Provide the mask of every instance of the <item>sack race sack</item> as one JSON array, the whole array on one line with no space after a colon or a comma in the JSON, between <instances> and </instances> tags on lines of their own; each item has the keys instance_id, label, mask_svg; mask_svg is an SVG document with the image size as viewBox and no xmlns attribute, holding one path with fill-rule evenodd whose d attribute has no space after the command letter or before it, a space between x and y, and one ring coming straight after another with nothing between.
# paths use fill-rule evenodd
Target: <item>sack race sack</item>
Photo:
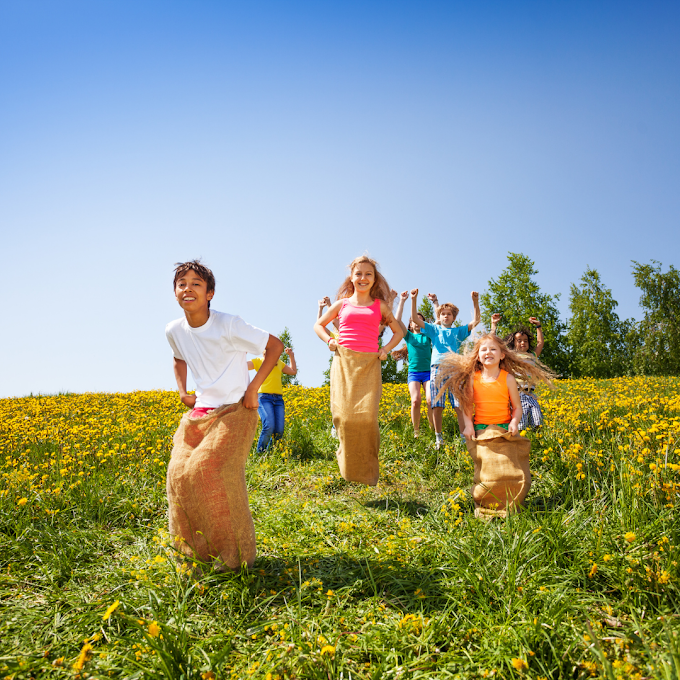
<instances>
[{"instance_id":1,"label":"sack race sack","mask_svg":"<svg viewBox=\"0 0 680 680\"><path fill-rule=\"evenodd\" d=\"M529 464L531 444L529 440L518 435L510 435L505 429L491 425L476 433L476 440L466 440L467 448L474 462L474 484L471 491L475 504L475 516L483 518L504 517L518 508L523 502L528 494L531 483Z\"/></svg>"},{"instance_id":2,"label":"sack race sack","mask_svg":"<svg viewBox=\"0 0 680 680\"><path fill-rule=\"evenodd\" d=\"M188 413L183 416L173 439L174 444L167 472L167 494L169 510L169 531L175 538L175 547L183 554L213 565L216 570L239 569L243 562L252 567L257 553L254 526L249 506L245 477L246 460L253 441L258 421L257 411L245 408L242 402L223 406L199 418L190 418Z\"/></svg>"},{"instance_id":3,"label":"sack race sack","mask_svg":"<svg viewBox=\"0 0 680 680\"><path fill-rule=\"evenodd\" d=\"M378 455L380 443L380 434L378 421L379 407L382 390L381 365L377 353L358 352L339 346L333 358L330 376L331 408L333 420L339 442L339 447L336 454L341 475L345 480L358 482L373 486L377 484L379 477L379 464Z\"/></svg>"}]
</instances>

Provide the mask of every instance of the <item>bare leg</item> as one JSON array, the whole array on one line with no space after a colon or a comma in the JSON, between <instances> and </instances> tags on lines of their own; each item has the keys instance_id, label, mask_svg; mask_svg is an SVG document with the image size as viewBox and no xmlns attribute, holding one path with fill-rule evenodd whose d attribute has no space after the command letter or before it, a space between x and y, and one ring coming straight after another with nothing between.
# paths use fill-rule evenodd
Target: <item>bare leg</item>
<instances>
[{"instance_id":1,"label":"bare leg","mask_svg":"<svg viewBox=\"0 0 680 680\"><path fill-rule=\"evenodd\" d=\"M434 428L436 433L441 433L442 431L443 415L444 407L435 407L431 409L433 414Z\"/></svg>"},{"instance_id":2,"label":"bare leg","mask_svg":"<svg viewBox=\"0 0 680 680\"><path fill-rule=\"evenodd\" d=\"M421 406L420 383L415 381L413 381L408 383L408 387L411 399L411 418L414 430L417 434L419 431L421 416Z\"/></svg>"},{"instance_id":3,"label":"bare leg","mask_svg":"<svg viewBox=\"0 0 680 680\"><path fill-rule=\"evenodd\" d=\"M428 381L422 384L425 391L427 407L427 415L430 426L433 430L435 429L434 425L433 414L431 403L430 382Z\"/></svg>"}]
</instances>

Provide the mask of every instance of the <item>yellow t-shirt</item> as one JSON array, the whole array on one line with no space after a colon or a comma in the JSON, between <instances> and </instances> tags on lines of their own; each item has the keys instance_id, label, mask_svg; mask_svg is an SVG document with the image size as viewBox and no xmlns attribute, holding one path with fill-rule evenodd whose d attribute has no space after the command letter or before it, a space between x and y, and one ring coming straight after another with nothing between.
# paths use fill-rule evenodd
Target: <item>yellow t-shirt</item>
<instances>
[{"instance_id":1,"label":"yellow t-shirt","mask_svg":"<svg viewBox=\"0 0 680 680\"><path fill-rule=\"evenodd\" d=\"M272 370L263 383L257 393L282 394L282 370L286 365L280 358L276 365ZM263 358L258 357L251 360L256 371L259 370L263 362Z\"/></svg>"}]
</instances>

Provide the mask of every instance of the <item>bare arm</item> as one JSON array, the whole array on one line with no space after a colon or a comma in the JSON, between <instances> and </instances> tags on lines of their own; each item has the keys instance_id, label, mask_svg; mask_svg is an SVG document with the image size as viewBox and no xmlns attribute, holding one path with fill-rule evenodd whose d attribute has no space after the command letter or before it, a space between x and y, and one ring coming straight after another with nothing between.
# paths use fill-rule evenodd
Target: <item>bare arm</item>
<instances>
[{"instance_id":1,"label":"bare arm","mask_svg":"<svg viewBox=\"0 0 680 680\"><path fill-rule=\"evenodd\" d=\"M518 432L518 426L522 416L522 408L517 383L515 377L509 374L508 375L506 380L511 403L513 408L511 420L509 424L508 430L511 435L516 435Z\"/></svg>"},{"instance_id":2,"label":"bare arm","mask_svg":"<svg viewBox=\"0 0 680 680\"><path fill-rule=\"evenodd\" d=\"M479 304L479 294L477 291L473 291L471 295L474 307L474 313L472 322L468 326L468 331L471 332L480 323L481 319L481 314Z\"/></svg>"},{"instance_id":3,"label":"bare arm","mask_svg":"<svg viewBox=\"0 0 680 680\"><path fill-rule=\"evenodd\" d=\"M397 346L402 339L404 335L401 327L392 314L387 304L381 301L381 312L387 320L387 325L389 326L393 333L389 343L381 348L379 352L380 360L382 361L386 360L388 355L393 348Z\"/></svg>"},{"instance_id":4,"label":"bare arm","mask_svg":"<svg viewBox=\"0 0 680 680\"><path fill-rule=\"evenodd\" d=\"M404 335L407 333L407 329L405 325L402 321L403 311L406 299L408 299L409 295L408 291L403 291L400 295L396 313L395 317L397 322L400 326Z\"/></svg>"},{"instance_id":5,"label":"bare arm","mask_svg":"<svg viewBox=\"0 0 680 680\"><path fill-rule=\"evenodd\" d=\"M332 321L337 318L339 311L342 306L342 300L338 300L330 306L328 310L319 317L314 325L314 330L319 338L328 344L330 350L334 352L337 348L337 341L326 331L326 326Z\"/></svg>"},{"instance_id":6,"label":"bare arm","mask_svg":"<svg viewBox=\"0 0 680 680\"><path fill-rule=\"evenodd\" d=\"M187 393L187 363L183 360L173 358L173 369L179 391L180 399L187 407L192 408L194 407L196 400L196 395L190 394Z\"/></svg>"},{"instance_id":7,"label":"bare arm","mask_svg":"<svg viewBox=\"0 0 680 680\"><path fill-rule=\"evenodd\" d=\"M247 364L248 371L249 370L253 370L255 369L254 365L252 361L248 361Z\"/></svg>"},{"instance_id":8,"label":"bare arm","mask_svg":"<svg viewBox=\"0 0 680 680\"><path fill-rule=\"evenodd\" d=\"M264 381L271 371L276 365L280 355L283 350L283 344L277 337L270 334L266 347L266 353L260 368L246 390L243 399L243 403L246 408L253 409L257 409L259 404L258 395L258 391Z\"/></svg>"},{"instance_id":9,"label":"bare arm","mask_svg":"<svg viewBox=\"0 0 680 680\"><path fill-rule=\"evenodd\" d=\"M501 319L501 314L499 313L494 313L491 318L491 324L490 333L495 335L496 333L497 326Z\"/></svg>"},{"instance_id":10,"label":"bare arm","mask_svg":"<svg viewBox=\"0 0 680 680\"><path fill-rule=\"evenodd\" d=\"M289 356L290 360L290 365L286 365L282 370L283 373L288 375L295 376L297 373L297 368L294 353L292 348L285 348L284 351Z\"/></svg>"},{"instance_id":11,"label":"bare arm","mask_svg":"<svg viewBox=\"0 0 680 680\"><path fill-rule=\"evenodd\" d=\"M411 317L414 323L416 323L421 329L425 327L425 322L419 317L417 310L417 305L418 289L411 289Z\"/></svg>"},{"instance_id":12,"label":"bare arm","mask_svg":"<svg viewBox=\"0 0 680 680\"><path fill-rule=\"evenodd\" d=\"M529 319L530 323L536 327L537 331L537 343L536 347L535 352L536 357L539 357L544 347L544 337L542 329L542 325L540 321L535 317L530 317Z\"/></svg>"},{"instance_id":13,"label":"bare arm","mask_svg":"<svg viewBox=\"0 0 680 680\"><path fill-rule=\"evenodd\" d=\"M472 413L463 412L464 427L463 434L466 440L474 438L474 427L472 417Z\"/></svg>"},{"instance_id":14,"label":"bare arm","mask_svg":"<svg viewBox=\"0 0 680 680\"><path fill-rule=\"evenodd\" d=\"M435 319L438 319L438 315L440 307L437 295L433 293L428 293L427 296L428 298L431 302L433 306L435 315Z\"/></svg>"}]
</instances>

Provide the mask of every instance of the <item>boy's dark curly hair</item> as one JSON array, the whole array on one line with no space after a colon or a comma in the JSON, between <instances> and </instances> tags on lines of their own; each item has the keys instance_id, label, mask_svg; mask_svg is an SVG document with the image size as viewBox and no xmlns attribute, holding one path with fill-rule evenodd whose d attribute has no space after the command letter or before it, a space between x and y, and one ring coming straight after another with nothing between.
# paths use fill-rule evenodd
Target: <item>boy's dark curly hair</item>
<instances>
[{"instance_id":1,"label":"boy's dark curly hair","mask_svg":"<svg viewBox=\"0 0 680 680\"><path fill-rule=\"evenodd\" d=\"M535 343L533 335L531 331L525 326L521 325L516 327L504 340L506 346L512 350L515 350L515 335L518 333L526 335L528 339L529 345L529 351L533 352L535 348Z\"/></svg>"}]
</instances>

